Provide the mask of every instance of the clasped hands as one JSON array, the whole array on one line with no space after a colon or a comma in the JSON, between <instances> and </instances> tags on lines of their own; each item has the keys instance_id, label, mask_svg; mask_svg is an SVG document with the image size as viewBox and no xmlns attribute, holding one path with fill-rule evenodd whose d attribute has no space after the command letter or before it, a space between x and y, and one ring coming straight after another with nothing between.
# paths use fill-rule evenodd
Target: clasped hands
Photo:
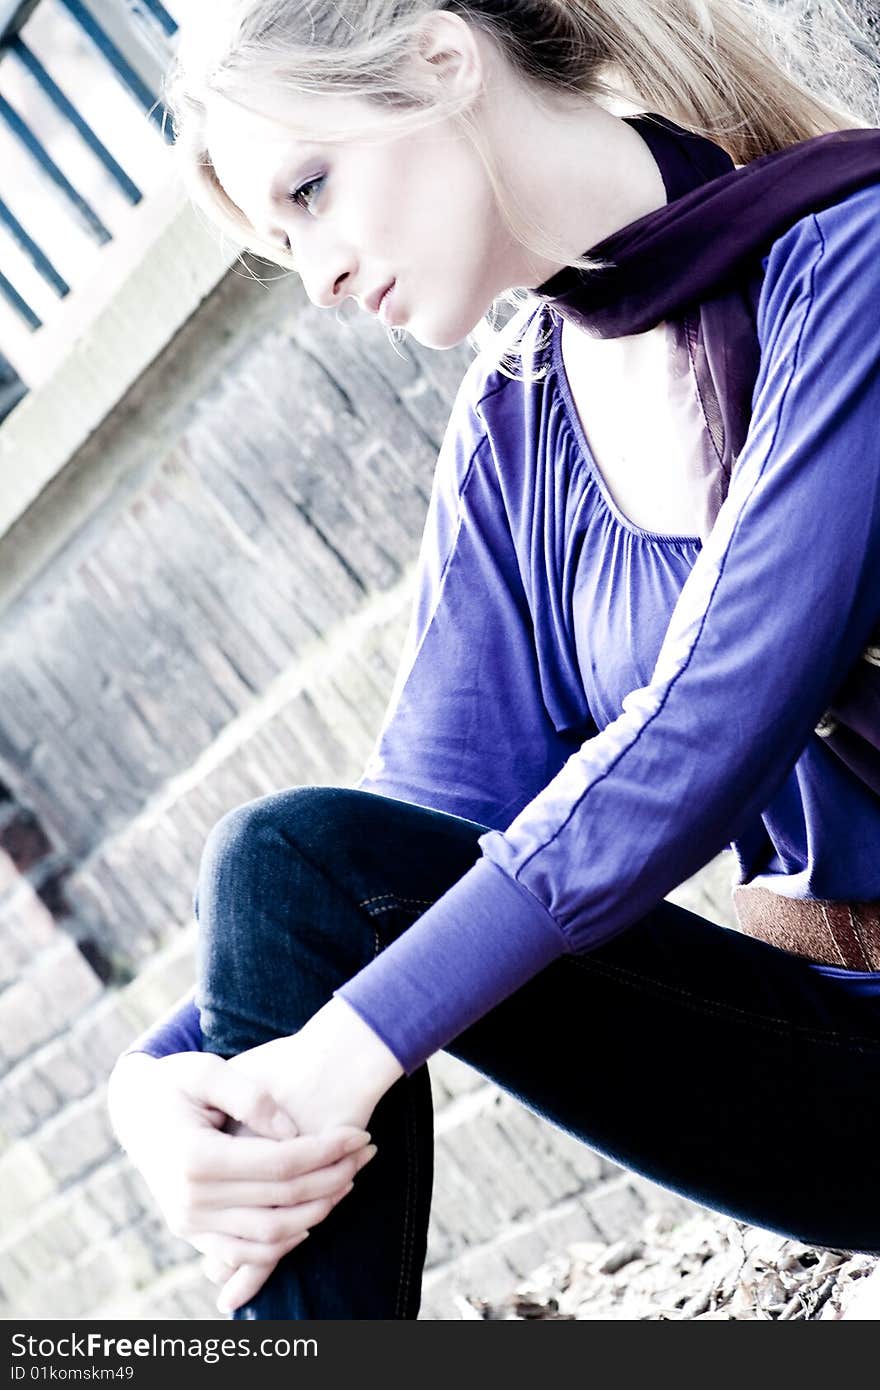
<instances>
[{"instance_id":1,"label":"clasped hands","mask_svg":"<svg viewBox=\"0 0 880 1390\"><path fill-rule=\"evenodd\" d=\"M377 1152L366 1129L379 1098L404 1071L388 1048L344 1001L335 997L294 1035L267 1042L227 1061L206 1052L179 1053L158 1060L139 1053L121 1059L111 1075L108 1102L117 1136L148 1184L170 1229L203 1253L206 1276L221 1286L216 1306L229 1313L252 1299L284 1255L297 1246L353 1188L355 1176Z\"/></svg>"}]
</instances>

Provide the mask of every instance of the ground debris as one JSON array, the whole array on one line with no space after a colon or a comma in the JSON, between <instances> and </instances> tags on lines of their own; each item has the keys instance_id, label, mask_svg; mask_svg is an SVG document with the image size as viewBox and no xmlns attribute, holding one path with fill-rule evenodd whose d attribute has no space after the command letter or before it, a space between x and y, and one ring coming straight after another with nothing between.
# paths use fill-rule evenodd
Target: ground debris
<instances>
[{"instance_id":1,"label":"ground debris","mask_svg":"<svg viewBox=\"0 0 880 1390\"><path fill-rule=\"evenodd\" d=\"M708 1212L674 1218L665 1212L648 1216L632 1237L609 1244L582 1241L538 1268L503 1298L493 1301L461 1296L462 1316L487 1320L820 1320L844 1318L855 1291L875 1269L880 1284L880 1261L869 1256L813 1248Z\"/></svg>"},{"instance_id":2,"label":"ground debris","mask_svg":"<svg viewBox=\"0 0 880 1390\"><path fill-rule=\"evenodd\" d=\"M595 1273L604 1274L613 1274L635 1259L644 1257L645 1247L643 1241L622 1240L616 1242L608 1248L605 1254L591 1268Z\"/></svg>"}]
</instances>

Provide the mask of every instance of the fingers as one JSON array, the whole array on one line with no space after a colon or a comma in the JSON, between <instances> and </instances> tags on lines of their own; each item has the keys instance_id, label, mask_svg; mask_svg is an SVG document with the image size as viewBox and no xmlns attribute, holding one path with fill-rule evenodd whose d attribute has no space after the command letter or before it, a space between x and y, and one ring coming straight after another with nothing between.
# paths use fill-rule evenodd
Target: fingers
<instances>
[{"instance_id":1,"label":"fingers","mask_svg":"<svg viewBox=\"0 0 880 1390\"><path fill-rule=\"evenodd\" d=\"M247 1262L263 1263L279 1258L284 1242L323 1219L339 1198L350 1190L355 1171L374 1156L375 1145L363 1150L365 1159L354 1153L322 1170L301 1172L304 1163L312 1163L317 1157L338 1153L351 1139L330 1134L284 1141L271 1141L227 1136L210 1129L197 1130L184 1147L183 1162L168 1172L162 1191L162 1212L171 1231L204 1251L197 1239L202 1233L217 1232L229 1238L223 1248L212 1252L234 1266ZM252 1197L256 1189L266 1196L266 1187L284 1200L272 1204L243 1202L233 1205L229 1199L233 1188ZM242 1152L250 1159L242 1167L234 1164ZM253 1180L264 1165L267 1178ZM237 1237L250 1245L230 1245ZM224 1181L224 1170L238 1179ZM205 1203L208 1192L216 1206Z\"/></svg>"},{"instance_id":2,"label":"fingers","mask_svg":"<svg viewBox=\"0 0 880 1390\"><path fill-rule=\"evenodd\" d=\"M188 1138L181 1155L183 1174L191 1183L224 1182L236 1180L281 1183L337 1162L349 1152L356 1152L368 1142L370 1136L364 1131L346 1128L280 1141L226 1134L207 1128L193 1132Z\"/></svg>"},{"instance_id":3,"label":"fingers","mask_svg":"<svg viewBox=\"0 0 880 1390\"><path fill-rule=\"evenodd\" d=\"M266 1265L273 1267L285 1255L302 1243L310 1234L309 1230L301 1230L283 1241L269 1243L244 1239L232 1235L209 1233L189 1236L190 1243L216 1264L220 1263L236 1268L244 1264ZM329 1203L318 1220L327 1215L334 1203Z\"/></svg>"},{"instance_id":4,"label":"fingers","mask_svg":"<svg viewBox=\"0 0 880 1390\"><path fill-rule=\"evenodd\" d=\"M355 1173L366 1165L376 1153L376 1145L365 1146L336 1163L279 1184L251 1182L218 1184L212 1189L203 1188L203 1200L222 1193L229 1202L235 1193L235 1200L245 1199L242 1206L212 1209L206 1205L202 1218L212 1229L188 1235L188 1240L205 1254L203 1266L207 1278L222 1287L216 1303L220 1313L230 1314L254 1298L280 1259L307 1239L311 1227L319 1224L340 1201L353 1190ZM310 1151L313 1157L332 1150L345 1136L318 1136ZM282 1200L268 1204L270 1195ZM330 1142L330 1150L320 1148Z\"/></svg>"},{"instance_id":5,"label":"fingers","mask_svg":"<svg viewBox=\"0 0 880 1390\"><path fill-rule=\"evenodd\" d=\"M236 1273L236 1267L220 1260L214 1254L205 1254L202 1263L202 1272L209 1281L218 1285L226 1284Z\"/></svg>"},{"instance_id":6,"label":"fingers","mask_svg":"<svg viewBox=\"0 0 880 1390\"><path fill-rule=\"evenodd\" d=\"M376 1153L376 1145L368 1145L328 1166L280 1182L234 1181L202 1183L198 1206L207 1211L217 1208L253 1207L289 1207L334 1193L346 1186Z\"/></svg>"},{"instance_id":7,"label":"fingers","mask_svg":"<svg viewBox=\"0 0 880 1390\"><path fill-rule=\"evenodd\" d=\"M231 1313L251 1300L258 1293L275 1266L246 1264L232 1273L219 1294L216 1306L221 1313Z\"/></svg>"},{"instance_id":8,"label":"fingers","mask_svg":"<svg viewBox=\"0 0 880 1390\"><path fill-rule=\"evenodd\" d=\"M304 1240L314 1226L318 1225L354 1187L351 1182L347 1187L327 1197L289 1209L241 1209L211 1213L212 1229L205 1231L188 1231L185 1237L212 1262L210 1268L215 1269L220 1265L235 1267L245 1264L267 1265L274 1266L278 1260Z\"/></svg>"},{"instance_id":9,"label":"fingers","mask_svg":"<svg viewBox=\"0 0 880 1390\"><path fill-rule=\"evenodd\" d=\"M266 1247L261 1253L267 1258L270 1250L276 1251L288 1240L317 1224L325 1218L340 1199L352 1189L353 1183L310 1202L304 1202L290 1208L240 1208L222 1209L203 1214L204 1230L219 1234L227 1234ZM250 1252L248 1257L258 1258L257 1252Z\"/></svg>"},{"instance_id":10,"label":"fingers","mask_svg":"<svg viewBox=\"0 0 880 1390\"><path fill-rule=\"evenodd\" d=\"M211 1053L192 1052L161 1059L160 1064L172 1062L175 1084L193 1100L243 1123L256 1134L275 1139L290 1137L298 1133L295 1124L277 1104L269 1091L241 1070L228 1066L225 1060Z\"/></svg>"}]
</instances>

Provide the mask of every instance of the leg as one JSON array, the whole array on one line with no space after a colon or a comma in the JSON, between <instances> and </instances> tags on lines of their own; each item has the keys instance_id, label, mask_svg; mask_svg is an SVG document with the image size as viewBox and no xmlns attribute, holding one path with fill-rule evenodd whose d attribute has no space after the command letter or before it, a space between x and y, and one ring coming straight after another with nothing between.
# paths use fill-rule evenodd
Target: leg
<instances>
[{"instance_id":1,"label":"leg","mask_svg":"<svg viewBox=\"0 0 880 1390\"><path fill-rule=\"evenodd\" d=\"M589 955L560 959L454 1041L448 1049L555 1123L613 1159L710 1207L815 1244L874 1252L880 1248L874 1191L880 1069L880 974L861 976L814 966L663 903L625 933ZM221 821L206 850L199 892L205 951L205 1045L225 1056L294 1029L475 861L483 826L365 793L301 788L251 804ZM302 1248L292 1253L241 1317L415 1317L430 1198L431 1114L427 1080L421 1072L391 1088L370 1125L381 1150L354 1190ZM372 1263L363 1277L365 1249Z\"/></svg>"},{"instance_id":2,"label":"leg","mask_svg":"<svg viewBox=\"0 0 880 1390\"><path fill-rule=\"evenodd\" d=\"M202 860L196 904L199 921L199 999L206 1050L228 1057L278 1036L294 1033L353 975L451 886L479 858L478 838L485 826L365 792L330 788L294 788L244 805L223 818L209 837ZM433 1180L433 1111L427 1067L395 1084L376 1108L369 1127L379 1152L358 1178L353 1192L315 1229L306 1243L282 1260L257 1297L234 1317L251 1319L415 1318L418 1312Z\"/></svg>"},{"instance_id":3,"label":"leg","mask_svg":"<svg viewBox=\"0 0 880 1390\"><path fill-rule=\"evenodd\" d=\"M809 1244L880 1254L880 1204L877 1200L877 1155L880 1144L880 972L860 974L815 965L662 902L637 924L593 953L560 959L453 1041L448 1050L509 1091L538 1113L617 1162L709 1207Z\"/></svg>"}]
</instances>

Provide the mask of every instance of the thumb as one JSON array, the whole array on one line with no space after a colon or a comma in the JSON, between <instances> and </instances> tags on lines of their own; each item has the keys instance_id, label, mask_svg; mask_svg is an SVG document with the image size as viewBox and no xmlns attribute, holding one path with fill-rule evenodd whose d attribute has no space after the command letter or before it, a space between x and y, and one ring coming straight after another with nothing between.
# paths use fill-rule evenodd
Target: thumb
<instances>
[{"instance_id":1,"label":"thumb","mask_svg":"<svg viewBox=\"0 0 880 1390\"><path fill-rule=\"evenodd\" d=\"M250 1077L244 1071L229 1066L227 1061L215 1054L190 1052L162 1060L175 1063L175 1083L193 1102L219 1111L243 1124L256 1135L272 1139L289 1138L299 1134L298 1127L276 1101L265 1085Z\"/></svg>"}]
</instances>

